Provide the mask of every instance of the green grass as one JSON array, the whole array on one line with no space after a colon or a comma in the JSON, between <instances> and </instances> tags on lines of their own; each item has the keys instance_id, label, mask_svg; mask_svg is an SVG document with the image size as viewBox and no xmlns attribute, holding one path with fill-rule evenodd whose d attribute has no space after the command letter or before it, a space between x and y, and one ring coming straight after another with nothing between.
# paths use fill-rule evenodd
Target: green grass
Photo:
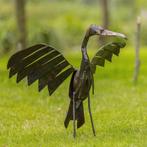
<instances>
[{"instance_id":1,"label":"green grass","mask_svg":"<svg viewBox=\"0 0 147 147\"><path fill-rule=\"evenodd\" d=\"M6 70L6 64L8 57L3 57L0 61L0 146L5 147L5 146L10 147L53 147L100 147L147 147L147 94L146 90L147 82L147 69L145 63L147 63L147 49L142 49L141 54L142 62L139 80L139 82L136 86L132 84L132 79L134 64L133 66L134 60L133 49L129 49L125 48L122 52L119 58L115 57L113 59L113 63L107 63L105 68L98 67L95 76L95 95L91 97L92 109L96 131L96 137L93 136L87 108L87 99L84 103L86 122L84 126L77 131L77 138L74 140L72 136L72 122L67 130L65 129L63 124L69 101L68 94L69 79L65 81L63 85L50 97L48 95L47 89L40 93L37 92L37 83L28 88L25 80L19 84L15 84L15 78L8 80L8 73ZM68 53L70 54L65 54L69 61L75 65L79 65L81 55L77 53Z\"/></svg>"}]
</instances>

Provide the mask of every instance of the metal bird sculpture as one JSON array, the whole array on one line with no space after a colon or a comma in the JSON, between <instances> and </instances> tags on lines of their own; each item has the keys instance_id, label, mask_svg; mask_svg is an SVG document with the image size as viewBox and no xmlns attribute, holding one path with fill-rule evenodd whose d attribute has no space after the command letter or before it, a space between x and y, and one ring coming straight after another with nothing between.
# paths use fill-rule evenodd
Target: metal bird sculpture
<instances>
[{"instance_id":1,"label":"metal bird sculpture","mask_svg":"<svg viewBox=\"0 0 147 147\"><path fill-rule=\"evenodd\" d=\"M94 136L96 135L92 116L90 102L90 94L89 94L91 87L94 95L94 79L93 75L95 72L97 65L104 66L106 60L111 61L113 54L118 56L121 48L122 48L126 45L125 40L126 40L126 36L120 33L110 31L103 28L95 25L91 25L87 30L82 43L81 49L82 55L82 59L81 64L79 69L75 69L63 56L59 51L52 47L44 44L38 44L18 52L11 56L8 62L7 68L10 69L9 74L9 78L17 74L17 83L26 77L27 77L28 85L30 85L38 79L38 90L39 92L47 86L48 87L49 95L52 95L58 87L62 84L64 80L72 74L69 89L69 94L70 102L67 114L64 123L64 124L67 129L70 120L73 120L73 136L76 137L76 120L77 122L77 128L80 128L85 122L84 112L83 105L83 101L88 97L88 108L93 132ZM95 35L104 36L112 36L118 38L120 38L119 41L111 42L101 47L97 52L90 62L87 52L87 45L90 37Z\"/></svg>"}]
</instances>

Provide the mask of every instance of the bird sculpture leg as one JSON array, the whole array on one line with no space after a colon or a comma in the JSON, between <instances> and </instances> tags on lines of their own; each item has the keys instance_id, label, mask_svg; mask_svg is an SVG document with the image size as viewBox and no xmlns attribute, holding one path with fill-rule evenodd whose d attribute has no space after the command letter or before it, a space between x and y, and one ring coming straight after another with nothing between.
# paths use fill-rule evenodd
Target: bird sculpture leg
<instances>
[{"instance_id":1,"label":"bird sculpture leg","mask_svg":"<svg viewBox=\"0 0 147 147\"><path fill-rule=\"evenodd\" d=\"M88 95L88 108L91 122L92 128L92 130L95 137L96 135L94 125L91 111L90 99L90 95Z\"/></svg>"},{"instance_id":2,"label":"bird sculpture leg","mask_svg":"<svg viewBox=\"0 0 147 147\"><path fill-rule=\"evenodd\" d=\"M76 124L75 117L76 113L75 115L76 110L74 109L76 109L75 104L75 92L73 92L73 136L75 139L76 135Z\"/></svg>"}]
</instances>

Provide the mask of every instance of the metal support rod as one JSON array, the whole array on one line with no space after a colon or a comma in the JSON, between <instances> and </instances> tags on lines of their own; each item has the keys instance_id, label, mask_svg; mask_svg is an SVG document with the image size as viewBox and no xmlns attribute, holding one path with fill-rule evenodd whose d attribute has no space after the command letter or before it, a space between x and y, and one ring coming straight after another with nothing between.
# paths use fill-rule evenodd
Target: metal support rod
<instances>
[{"instance_id":1,"label":"metal support rod","mask_svg":"<svg viewBox=\"0 0 147 147\"><path fill-rule=\"evenodd\" d=\"M76 135L76 127L75 114L76 111L74 110L76 109L75 104L75 91L73 94L73 136L75 139Z\"/></svg>"},{"instance_id":2,"label":"metal support rod","mask_svg":"<svg viewBox=\"0 0 147 147\"><path fill-rule=\"evenodd\" d=\"M92 127L93 135L96 136L95 129L92 116L91 110L90 99L90 95L88 95L88 108L91 122Z\"/></svg>"}]
</instances>

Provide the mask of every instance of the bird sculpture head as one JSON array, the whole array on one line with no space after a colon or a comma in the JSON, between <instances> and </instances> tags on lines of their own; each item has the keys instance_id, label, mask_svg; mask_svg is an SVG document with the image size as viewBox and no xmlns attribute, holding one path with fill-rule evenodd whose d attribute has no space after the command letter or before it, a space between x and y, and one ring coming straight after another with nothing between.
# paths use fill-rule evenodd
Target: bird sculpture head
<instances>
[{"instance_id":1,"label":"bird sculpture head","mask_svg":"<svg viewBox=\"0 0 147 147\"><path fill-rule=\"evenodd\" d=\"M126 39L128 38L123 34L116 32L110 31L106 29L103 28L103 27L92 24L92 26L91 24L88 30L87 34L89 37L95 35L103 36L118 37Z\"/></svg>"}]
</instances>

